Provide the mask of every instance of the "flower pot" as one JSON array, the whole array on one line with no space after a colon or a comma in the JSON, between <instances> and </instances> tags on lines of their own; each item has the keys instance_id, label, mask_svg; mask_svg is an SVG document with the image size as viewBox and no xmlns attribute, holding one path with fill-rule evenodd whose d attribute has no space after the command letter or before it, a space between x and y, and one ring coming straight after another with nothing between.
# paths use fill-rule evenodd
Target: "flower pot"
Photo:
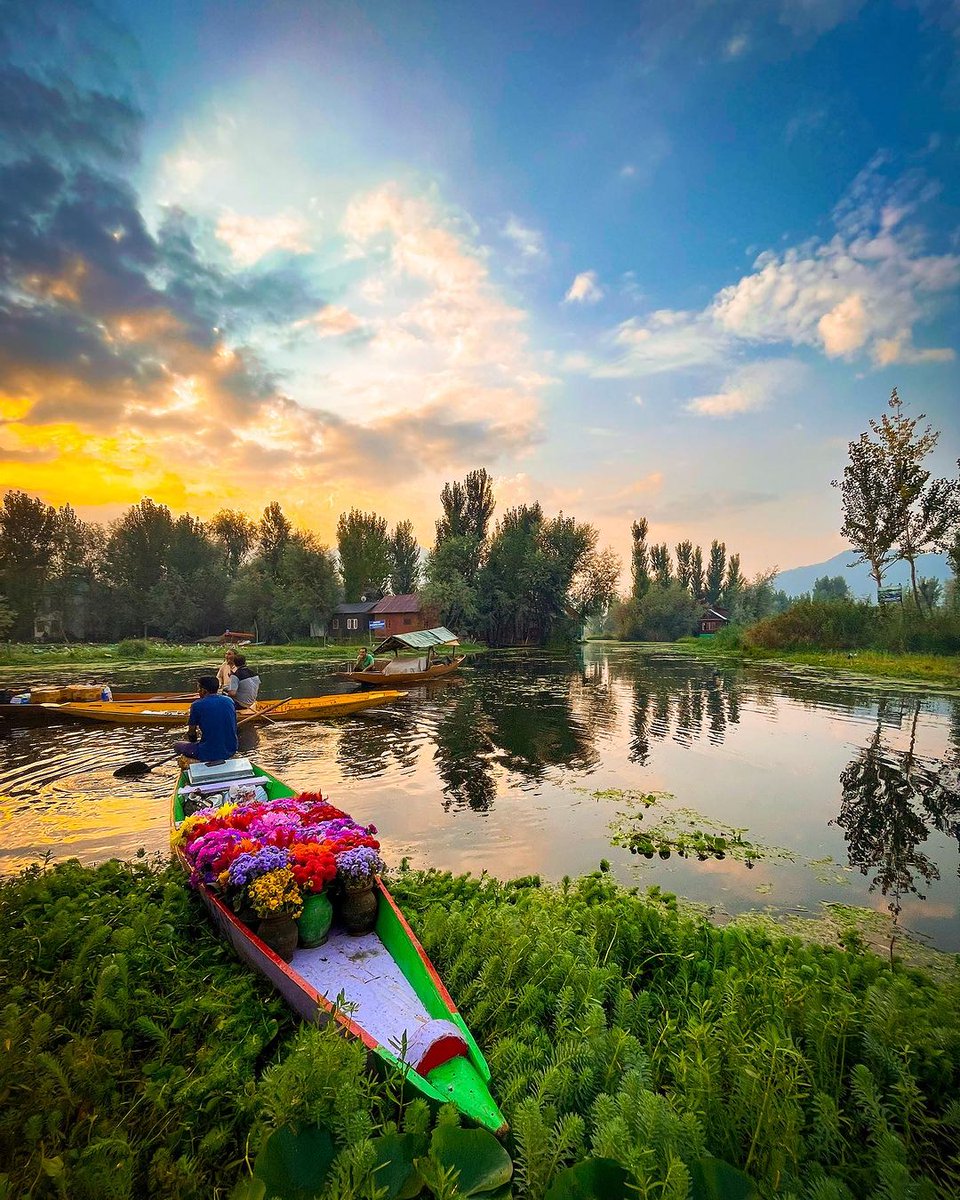
<instances>
[{"instance_id":1,"label":"flower pot","mask_svg":"<svg viewBox=\"0 0 960 1200\"><path fill-rule=\"evenodd\" d=\"M313 948L321 945L326 941L333 918L333 907L326 893L307 895L304 900L303 911L298 923L300 945L306 948Z\"/></svg>"},{"instance_id":2,"label":"flower pot","mask_svg":"<svg viewBox=\"0 0 960 1200\"><path fill-rule=\"evenodd\" d=\"M340 902L339 911L340 920L346 932L352 936L359 936L372 931L375 927L377 914L377 897L372 883L358 888L345 888Z\"/></svg>"},{"instance_id":3,"label":"flower pot","mask_svg":"<svg viewBox=\"0 0 960 1200\"><path fill-rule=\"evenodd\" d=\"M297 923L293 917L284 914L260 919L256 932L258 937L285 962L290 962L297 947L298 935Z\"/></svg>"}]
</instances>

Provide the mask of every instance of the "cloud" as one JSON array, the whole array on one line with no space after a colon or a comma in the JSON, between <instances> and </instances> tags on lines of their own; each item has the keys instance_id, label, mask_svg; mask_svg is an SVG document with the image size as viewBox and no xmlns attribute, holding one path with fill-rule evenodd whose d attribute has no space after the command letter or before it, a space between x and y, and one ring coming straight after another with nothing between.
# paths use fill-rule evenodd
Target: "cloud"
<instances>
[{"instance_id":1,"label":"cloud","mask_svg":"<svg viewBox=\"0 0 960 1200\"><path fill-rule=\"evenodd\" d=\"M521 223L517 218L511 215L508 219L502 231L504 236L513 243L520 256L522 268L532 268L547 261L548 256L545 249L543 235L538 231Z\"/></svg>"},{"instance_id":2,"label":"cloud","mask_svg":"<svg viewBox=\"0 0 960 1200\"><path fill-rule=\"evenodd\" d=\"M123 175L135 166L142 119L135 105L38 67L7 84L19 97L0 116L11 136L0 169L0 403L4 481L61 501L127 503L149 488L168 502L210 511L231 499L246 506L271 499L277 487L271 466L282 466L285 494L292 505L325 475L342 488L378 488L385 474L409 479L465 469L526 448L538 438L540 396L549 383L528 352L523 312L505 303L493 285L472 223L442 204L435 191L419 196L391 183L356 196L346 207L342 233L327 231L342 297L333 305L321 291L322 263L309 241L317 234L315 218L288 211L265 218L166 206L154 231L142 218L140 196Z\"/></svg>"},{"instance_id":3,"label":"cloud","mask_svg":"<svg viewBox=\"0 0 960 1200\"><path fill-rule=\"evenodd\" d=\"M230 250L235 262L244 267L252 266L267 254L278 251L284 251L291 254L305 254L310 252L311 246L307 236L309 229L307 221L294 214L278 214L271 217L258 217L244 216L228 210L221 214L216 227L216 235Z\"/></svg>"},{"instance_id":4,"label":"cloud","mask_svg":"<svg viewBox=\"0 0 960 1200\"><path fill-rule=\"evenodd\" d=\"M596 354L567 357L567 362L597 378L641 378L669 371L729 371L744 352L781 346L813 348L829 358L868 359L875 365L952 362L955 353L948 347L919 347L914 344L915 330L936 318L947 296L960 284L960 254L927 252L925 230L912 219L935 194L936 186L915 171L890 180L888 159L879 155L857 176L833 213L837 233L825 240L813 239L782 251L766 251L756 258L752 271L720 290L703 310L661 310L626 320L607 332ZM694 411L717 414L751 410L754 398L726 388L697 397Z\"/></svg>"},{"instance_id":5,"label":"cloud","mask_svg":"<svg viewBox=\"0 0 960 1200\"><path fill-rule=\"evenodd\" d=\"M564 303L584 303L593 304L598 302L604 295L603 288L599 285L597 274L593 269L577 274L564 297Z\"/></svg>"},{"instance_id":6,"label":"cloud","mask_svg":"<svg viewBox=\"0 0 960 1200\"><path fill-rule=\"evenodd\" d=\"M743 33L739 33L729 38L724 47L724 57L729 60L740 57L746 50L749 44L749 38Z\"/></svg>"},{"instance_id":7,"label":"cloud","mask_svg":"<svg viewBox=\"0 0 960 1200\"><path fill-rule=\"evenodd\" d=\"M321 337L339 337L358 331L362 326L362 322L355 314L343 306L327 305L318 312L294 323L293 327L299 329L310 329Z\"/></svg>"},{"instance_id":8,"label":"cloud","mask_svg":"<svg viewBox=\"0 0 960 1200\"><path fill-rule=\"evenodd\" d=\"M803 366L791 360L769 360L744 366L730 375L719 392L694 398L684 406L687 411L696 415L718 418L726 418L762 410L767 407L772 399L796 393L804 377Z\"/></svg>"}]
</instances>

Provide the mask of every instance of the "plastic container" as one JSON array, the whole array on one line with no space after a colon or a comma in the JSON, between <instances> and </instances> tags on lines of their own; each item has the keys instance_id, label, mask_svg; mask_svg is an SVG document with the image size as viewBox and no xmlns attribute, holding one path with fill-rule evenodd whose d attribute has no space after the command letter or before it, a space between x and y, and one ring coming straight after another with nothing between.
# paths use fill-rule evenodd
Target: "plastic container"
<instances>
[{"instance_id":1,"label":"plastic container","mask_svg":"<svg viewBox=\"0 0 960 1200\"><path fill-rule=\"evenodd\" d=\"M111 702L113 698L111 688L106 684L102 686L100 694L100 700L106 702Z\"/></svg>"}]
</instances>

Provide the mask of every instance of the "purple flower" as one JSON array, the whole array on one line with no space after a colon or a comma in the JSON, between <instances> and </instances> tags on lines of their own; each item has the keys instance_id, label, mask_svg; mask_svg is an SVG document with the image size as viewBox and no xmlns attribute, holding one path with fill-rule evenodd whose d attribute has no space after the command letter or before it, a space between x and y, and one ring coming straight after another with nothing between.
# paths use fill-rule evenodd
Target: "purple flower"
<instances>
[{"instance_id":1,"label":"purple flower","mask_svg":"<svg viewBox=\"0 0 960 1200\"><path fill-rule=\"evenodd\" d=\"M286 849L274 846L264 846L259 851L239 855L230 866L228 878L230 886L243 887L262 874L288 866L288 853Z\"/></svg>"},{"instance_id":2,"label":"purple flower","mask_svg":"<svg viewBox=\"0 0 960 1200\"><path fill-rule=\"evenodd\" d=\"M336 854L337 878L346 886L365 884L373 881L373 877L383 869L383 863L378 853L372 847L359 847Z\"/></svg>"}]
</instances>

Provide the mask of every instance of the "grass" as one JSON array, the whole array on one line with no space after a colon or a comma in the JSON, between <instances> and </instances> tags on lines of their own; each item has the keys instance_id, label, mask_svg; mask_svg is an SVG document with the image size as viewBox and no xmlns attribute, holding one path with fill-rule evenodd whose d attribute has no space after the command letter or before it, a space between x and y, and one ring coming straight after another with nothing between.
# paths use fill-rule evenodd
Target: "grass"
<instances>
[{"instance_id":1,"label":"grass","mask_svg":"<svg viewBox=\"0 0 960 1200\"><path fill-rule=\"evenodd\" d=\"M83 643L38 645L15 643L0 644L0 667L29 667L39 669L86 666L113 669L124 666L176 664L209 665L223 656L220 647L129 639L120 643L108 644ZM243 652L258 663L344 662L355 658L359 643L326 644L310 641L277 645L263 644L241 648ZM463 643L460 650L474 654L484 648L476 644Z\"/></svg>"},{"instance_id":2,"label":"grass","mask_svg":"<svg viewBox=\"0 0 960 1200\"><path fill-rule=\"evenodd\" d=\"M753 662L780 662L792 665L805 665L825 670L884 678L924 681L949 686L960 686L960 656L881 652L868 650L844 651L785 650L775 651L753 648L726 649L714 646L709 642L684 641L673 645L670 649L680 649L707 658L731 658Z\"/></svg>"}]
</instances>

